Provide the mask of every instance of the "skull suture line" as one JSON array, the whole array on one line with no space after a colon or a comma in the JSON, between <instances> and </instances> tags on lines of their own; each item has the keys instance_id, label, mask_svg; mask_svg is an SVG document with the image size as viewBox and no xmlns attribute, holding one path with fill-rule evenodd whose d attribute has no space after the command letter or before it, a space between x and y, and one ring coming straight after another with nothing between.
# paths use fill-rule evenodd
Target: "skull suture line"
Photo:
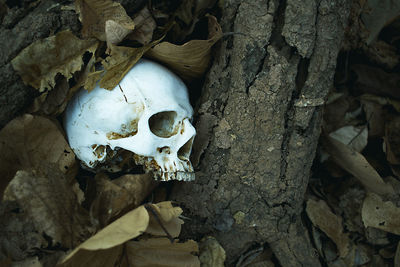
<instances>
[{"instance_id":1,"label":"skull suture line","mask_svg":"<svg viewBox=\"0 0 400 267\"><path fill-rule=\"evenodd\" d=\"M94 168L99 163L104 162L107 158L107 147L112 150L124 149L134 153L136 163L144 166L146 171L152 171L157 179L168 180L172 179L189 181L194 179L193 168L189 159L193 141L196 132L190 121L193 114L193 110L189 102L187 89L183 82L174 74L164 67L156 63L142 59L133 67L113 90L108 90L97 87L91 92L81 89L70 102L66 110L64 124L69 144L79 159L90 168Z\"/></svg>"}]
</instances>

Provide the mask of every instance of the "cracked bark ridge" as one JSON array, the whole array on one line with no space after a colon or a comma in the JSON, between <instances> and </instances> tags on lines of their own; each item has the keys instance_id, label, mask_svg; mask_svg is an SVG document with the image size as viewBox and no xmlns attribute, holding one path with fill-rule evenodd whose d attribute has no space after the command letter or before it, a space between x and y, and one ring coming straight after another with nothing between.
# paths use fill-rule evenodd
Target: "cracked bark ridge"
<instances>
[{"instance_id":1,"label":"cracked bark ridge","mask_svg":"<svg viewBox=\"0 0 400 267\"><path fill-rule=\"evenodd\" d=\"M215 236L226 250L228 265L232 265L238 257L256 243L261 244L268 243L283 266L320 266L319 260L315 253L301 219L304 195L320 132L322 103L333 84L333 77L341 42L349 11L349 1L343 0L302 1L298 0L277 1L259 0L251 1L225 0L221 23L224 31L239 33L224 39L219 44L214 61L206 80L198 113L197 125L198 137L193 147L194 163L200 161L196 174L196 181L192 183L181 183L176 185L171 197L187 210L185 215L193 219L185 223L183 232L190 238L195 234L199 237L208 234Z\"/></svg>"}]
</instances>

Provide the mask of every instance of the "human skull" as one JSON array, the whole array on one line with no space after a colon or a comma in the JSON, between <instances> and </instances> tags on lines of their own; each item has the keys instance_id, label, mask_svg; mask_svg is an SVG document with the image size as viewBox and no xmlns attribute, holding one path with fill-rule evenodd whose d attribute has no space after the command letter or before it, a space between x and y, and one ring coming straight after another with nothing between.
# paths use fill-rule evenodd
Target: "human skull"
<instances>
[{"instance_id":1,"label":"human skull","mask_svg":"<svg viewBox=\"0 0 400 267\"><path fill-rule=\"evenodd\" d=\"M141 59L125 76L119 84L112 90L103 89L98 86L90 92L82 89L71 100L65 112L64 125L69 143L78 158L89 168L95 168L98 163L102 163L107 160L107 153L121 149L133 152L136 164L144 165L145 171L152 171L156 178L163 180L182 180L189 181L194 179L193 167L189 159L193 141L196 132L190 121L194 112L189 102L187 89L183 82L174 74L164 67L149 60Z\"/></svg>"}]
</instances>

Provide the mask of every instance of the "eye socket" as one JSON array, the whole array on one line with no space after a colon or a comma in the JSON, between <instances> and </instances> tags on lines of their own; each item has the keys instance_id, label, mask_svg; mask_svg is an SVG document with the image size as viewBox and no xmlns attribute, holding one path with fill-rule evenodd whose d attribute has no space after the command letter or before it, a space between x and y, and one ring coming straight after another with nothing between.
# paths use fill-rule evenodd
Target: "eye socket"
<instances>
[{"instance_id":1,"label":"eye socket","mask_svg":"<svg viewBox=\"0 0 400 267\"><path fill-rule=\"evenodd\" d=\"M167 111L163 112L157 113L151 116L149 120L149 126L152 133L159 137L166 138L168 138L178 133L179 124L175 123L177 115L178 114L174 111Z\"/></svg>"}]
</instances>

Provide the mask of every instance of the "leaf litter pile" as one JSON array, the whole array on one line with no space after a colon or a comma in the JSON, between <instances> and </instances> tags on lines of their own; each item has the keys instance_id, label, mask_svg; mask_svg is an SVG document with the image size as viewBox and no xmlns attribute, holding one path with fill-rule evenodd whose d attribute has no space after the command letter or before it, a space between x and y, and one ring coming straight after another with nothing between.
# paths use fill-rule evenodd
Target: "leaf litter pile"
<instances>
[{"instance_id":1,"label":"leaf litter pile","mask_svg":"<svg viewBox=\"0 0 400 267\"><path fill-rule=\"evenodd\" d=\"M184 222L181 208L168 201L165 188L156 188L158 184L150 174L125 174L109 176L105 173L93 174L82 170L67 142L61 125L62 115L71 97L81 88L91 91L97 84L111 91L139 59L144 56L166 65L188 83L199 82L209 66L212 46L222 37L222 30L212 13L217 1L183 1L180 5L175 1L153 1L136 6L129 14L120 3L109 0L78 0L69 4L57 4L56 8L74 10L78 16L82 26L80 32L64 30L33 43L21 51L12 61L12 65L24 82L37 90L36 98L25 114L11 121L0 132L0 173L1 179L0 230L0 266L11 266L200 266L198 243L192 240L179 240L181 226ZM213 256L224 262L224 252L210 253L209 245L215 247L216 241L208 239L202 246L205 252L201 256L205 261L213 262Z\"/></svg>"},{"instance_id":2,"label":"leaf litter pile","mask_svg":"<svg viewBox=\"0 0 400 267\"><path fill-rule=\"evenodd\" d=\"M313 171L306 197L305 208L312 243L327 266L400 266L400 116L400 18L400 3L393 1L354 1L345 42L339 58L335 78L335 85L326 102L318 156L314 162Z\"/></svg>"},{"instance_id":3,"label":"leaf litter pile","mask_svg":"<svg viewBox=\"0 0 400 267\"><path fill-rule=\"evenodd\" d=\"M127 12L121 4L108 0L77 0L71 5L58 4L58 8L73 10L77 13L82 26L80 32L60 31L47 38L34 42L13 59L12 64L25 83L37 89L37 96L25 114L13 120L0 131L0 171L1 179L0 230L0 266L201 266L224 266L225 252L213 237L205 237L199 244L192 240L179 240L180 231L186 217L182 216L182 209L173 205L168 199L165 187L160 186L149 174L123 174L111 177L105 173L92 174L82 170L67 142L60 121L68 101L82 87L90 91L97 85L110 90L118 84L130 68L142 57L151 58L167 66L188 83L198 82L204 75L210 64L212 46L224 35L213 13L221 2L210 0L186 0L175 6L173 1L150 1ZM328 266L400 266L400 181L400 79L398 73L400 66L400 5L390 1L383 4L371 0L354 2L343 50L339 57L334 87L326 102L321 140L305 201L305 219L312 242L323 262ZM273 266L271 252L264 252L251 263L259 266ZM237 266L250 266L248 262Z\"/></svg>"}]
</instances>

